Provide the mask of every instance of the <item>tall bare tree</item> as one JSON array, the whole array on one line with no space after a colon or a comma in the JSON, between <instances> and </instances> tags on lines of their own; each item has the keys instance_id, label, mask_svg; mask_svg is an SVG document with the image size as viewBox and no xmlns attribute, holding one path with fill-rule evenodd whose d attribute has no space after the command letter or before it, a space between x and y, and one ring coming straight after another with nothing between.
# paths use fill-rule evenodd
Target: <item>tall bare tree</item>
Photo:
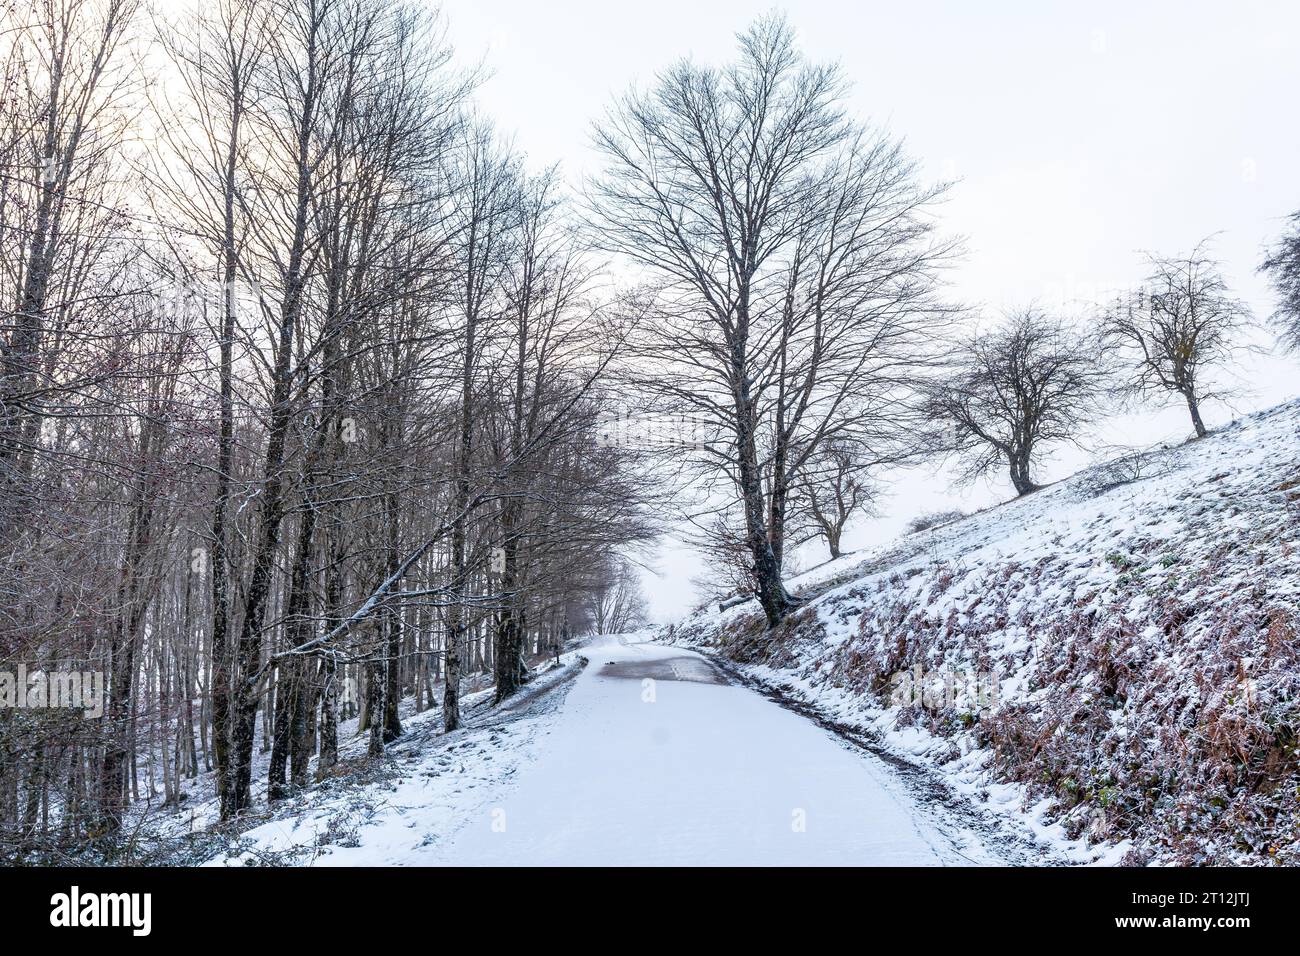
<instances>
[{"instance_id":1,"label":"tall bare tree","mask_svg":"<svg viewBox=\"0 0 1300 956\"><path fill-rule=\"evenodd\" d=\"M121 771L131 727L131 694L144 617L156 593L153 567L164 506L155 493L166 451L166 393L175 386L173 359L156 357L154 336L169 321L139 293L148 271L136 268L142 247L128 208L133 182L127 161L141 78L132 67L137 4L128 0L46 0L3 9L0 55L0 393L0 633L0 658L48 667L74 663L107 672L108 725L99 732L51 721L15 721L7 710L0 717L0 831L15 825L28 835L49 812L51 780L60 773L45 734L62 732L81 767L73 803L86 812L70 821L74 833L85 823L97 832L116 829L124 799ZM77 554L98 564L78 575L95 599L72 614L68 606Z\"/></svg>"},{"instance_id":2,"label":"tall bare tree","mask_svg":"<svg viewBox=\"0 0 1300 956\"><path fill-rule=\"evenodd\" d=\"M452 506L451 559L453 602L447 609L447 634L444 667L443 723L447 733L460 727L459 686L466 621L464 607L468 591L471 567L468 554L468 527L473 477L476 400L482 379L481 359L485 337L501 318L509 243L514 239L519 208L518 158L503 149L490 125L471 123L459 148L458 176L463 200L456 214L454 250L456 303L454 319L459 328L459 353L457 365L460 381L459 420Z\"/></svg>"},{"instance_id":3,"label":"tall bare tree","mask_svg":"<svg viewBox=\"0 0 1300 956\"><path fill-rule=\"evenodd\" d=\"M661 74L651 90L622 98L595 132L607 169L589 188L590 216L600 245L640 269L648 277L651 318L637 342L638 381L665 414L687 416L701 423L708 439L694 443L696 458L708 471L729 481L749 555L753 585L770 625L778 623L797 602L784 587L781 570L786 502L803 468L822 444L839 436L870 434L882 446L906 441L918 368L924 365L941 309L934 296L934 274L952 247L934 239L927 210L940 191L918 186L915 170L895 142L848 119L841 108L845 85L836 67L805 63L783 18L770 15L740 34L738 60L719 70L682 62Z\"/></svg>"},{"instance_id":4,"label":"tall bare tree","mask_svg":"<svg viewBox=\"0 0 1300 956\"><path fill-rule=\"evenodd\" d=\"M6 39L12 68L20 72L10 80L13 98L8 102L11 167L5 170L3 215L7 238L22 250L21 259L10 267L16 295L5 307L5 337L0 360L0 480L4 481L5 502L0 503L0 522L5 522L13 496L31 475L45 405L59 395L78 386L77 381L50 377L45 343L72 304L60 294L79 290L68 269L86 268L86 241L99 230L112 234L118 176L110 164L121 159L121 146L130 124L129 98L140 79L126 68L124 51L138 4L133 0L46 0L32 8L25 23L13 24Z\"/></svg>"},{"instance_id":5,"label":"tall bare tree","mask_svg":"<svg viewBox=\"0 0 1300 956\"><path fill-rule=\"evenodd\" d=\"M265 52L267 32L273 22L251 0L221 0L213 6L195 9L188 23L160 23L160 40L185 88L186 96L169 106L180 121L161 124L163 138L169 147L167 159L154 170L157 192L165 196L189 233L196 234L217 257L220 280L214 333L219 353L217 400L219 412L210 556L212 622L211 626L213 745L223 818L230 816L230 766L232 662L229 634L231 617L229 517L235 449L235 361L239 310L251 305L244 290L245 211L241 208L241 177L250 143L250 95Z\"/></svg>"}]
</instances>

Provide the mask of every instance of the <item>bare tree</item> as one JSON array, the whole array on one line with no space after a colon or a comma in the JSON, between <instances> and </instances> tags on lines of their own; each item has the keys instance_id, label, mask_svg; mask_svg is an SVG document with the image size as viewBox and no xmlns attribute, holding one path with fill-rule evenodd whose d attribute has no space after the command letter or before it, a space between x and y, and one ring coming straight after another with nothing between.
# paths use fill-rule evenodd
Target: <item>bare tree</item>
<instances>
[{"instance_id":1,"label":"bare tree","mask_svg":"<svg viewBox=\"0 0 1300 956\"><path fill-rule=\"evenodd\" d=\"M502 476L506 492L495 524L501 604L497 616L493 654L498 701L512 695L526 677L523 638L533 581L527 544L545 524L564 519L575 537L587 538L592 530L581 518L581 495L596 492L618 473L584 472L581 483L561 482L547 465L574 445L590 441L590 402L582 403L555 428L544 454L521 458L522 452L570 397L581 376L580 365L611 344L599 341L607 329L593 296L595 272L575 237L554 169L520 181L519 209L505 277L503 322L493 338L489 393L501 399L488 405L484 419L487 442L496 462L519 461ZM627 528L605 509L611 535ZM634 508L643 496L628 495L628 506Z\"/></svg>"},{"instance_id":2,"label":"bare tree","mask_svg":"<svg viewBox=\"0 0 1300 956\"><path fill-rule=\"evenodd\" d=\"M626 560L614 558L598 569L587 588L584 601L594 634L623 634L644 626L648 619L648 609L635 568Z\"/></svg>"},{"instance_id":3,"label":"bare tree","mask_svg":"<svg viewBox=\"0 0 1300 956\"><path fill-rule=\"evenodd\" d=\"M906 441L916 371L925 362L940 309L933 296L935 271L952 247L934 241L927 211L940 190L918 187L914 167L890 138L848 120L841 109L845 83L835 67L805 64L783 18L764 17L739 36L739 59L717 71L684 61L664 72L651 90L621 99L595 134L608 168L589 190L590 216L601 246L649 274L649 319L637 344L638 373L631 376L654 398L660 412L696 419L709 437L693 446L708 481L724 475L740 517L754 588L770 625L778 622L799 602L786 591L781 574L786 501L803 468L824 443L839 436L871 434L881 445Z\"/></svg>"},{"instance_id":4,"label":"bare tree","mask_svg":"<svg viewBox=\"0 0 1300 956\"><path fill-rule=\"evenodd\" d=\"M955 455L964 467L964 477L973 478L998 467L1007 467L1017 495L1025 495L1038 487L1033 477L1034 463L1052 443L1078 443L1105 393L1106 376L1096 356L1096 348L1079 335L1032 308L1009 315L1000 330L971 336L958 347L951 372L930 385L927 409L932 421L947 427L938 440L940 450Z\"/></svg>"},{"instance_id":5,"label":"bare tree","mask_svg":"<svg viewBox=\"0 0 1300 956\"><path fill-rule=\"evenodd\" d=\"M312 199L321 182L318 170L329 149L330 121L323 108L326 84L343 79L338 61L326 55L326 48L349 26L337 0L308 0L291 6L276 23L267 54L256 79L268 109L265 131L273 151L273 171L254 198L270 284L263 287L273 298L259 303L267 314L270 388L265 446L256 495L256 520L247 558L250 568L242 593L242 619L235 643L235 665L228 814L237 814L251 806L251 771L261 687L264 628L287 505L289 436L295 408L295 335L300 334L308 279L319 250L319 235L310 218Z\"/></svg>"},{"instance_id":6,"label":"bare tree","mask_svg":"<svg viewBox=\"0 0 1300 956\"><path fill-rule=\"evenodd\" d=\"M465 609L471 571L467 548L474 456L476 397L482 378L482 354L487 333L500 318L508 265L507 246L515 237L514 230L519 213L517 157L502 147L490 126L482 123L470 124L459 150L458 180L463 191L456 215L454 254L456 310L454 320L458 326L460 343L457 369L460 379L459 419L452 509L454 516L451 537L451 569L453 602L448 608L444 677L443 730L449 733L460 727L459 686L465 628Z\"/></svg>"},{"instance_id":7,"label":"bare tree","mask_svg":"<svg viewBox=\"0 0 1300 956\"><path fill-rule=\"evenodd\" d=\"M171 515L158 485L171 449L176 365L190 360L185 332L177 327L169 347L158 343L172 317L140 292L149 270L137 267L142 249L124 205L133 183L125 160L141 77L130 66L137 4L131 0L50 0L5 8L0 39L0 302L0 657L52 666L73 661L105 670L107 722L102 732L0 715L0 830L32 836L48 815L59 749L80 761L69 828L111 832L118 826L126 798L124 769L132 727L132 692L146 615L157 593L155 566ZM68 594L83 585L94 606L69 614ZM99 567L74 569L79 554ZM67 734L57 750L49 734Z\"/></svg>"},{"instance_id":8,"label":"bare tree","mask_svg":"<svg viewBox=\"0 0 1300 956\"><path fill-rule=\"evenodd\" d=\"M1269 276L1278 298L1278 306L1273 318L1284 346L1294 350L1300 349L1300 211L1290 216L1291 225L1270 251L1260 269Z\"/></svg>"},{"instance_id":9,"label":"bare tree","mask_svg":"<svg viewBox=\"0 0 1300 956\"><path fill-rule=\"evenodd\" d=\"M264 55L268 20L249 0L220 0L212 9L197 8L188 24L160 24L161 44L176 67L187 96L172 107L183 121L161 124L171 163L159 165L154 176L158 193L166 196L191 233L196 233L219 258L218 328L214 331L219 353L219 425L210 550L212 617L210 651L215 664L212 679L213 743L222 816L230 817L230 761L232 672L230 652L230 532L228 514L231 507L235 444L234 417L235 400L234 373L245 228L239 202L241 162L249 140L250 91Z\"/></svg>"},{"instance_id":10,"label":"bare tree","mask_svg":"<svg viewBox=\"0 0 1300 956\"><path fill-rule=\"evenodd\" d=\"M27 20L5 31L14 70L10 120L12 167L4 170L4 202L0 209L0 222L6 226L6 243L16 243L22 257L7 270L17 287L14 299L5 301L3 350L0 354L0 473L5 501L0 502L0 535L4 535L14 495L31 476L45 405L78 386L78 381L50 377L45 352L47 337L59 337L50 320L62 320L70 303L60 294L79 291L68 270L94 260L85 243L97 232L115 233L117 172L110 167L120 154L130 117L125 101L139 81L125 66L123 52L138 4L133 0L49 0L27 13Z\"/></svg>"},{"instance_id":11,"label":"bare tree","mask_svg":"<svg viewBox=\"0 0 1300 956\"><path fill-rule=\"evenodd\" d=\"M874 491L861 460L862 452L847 441L829 443L808 465L796 495L796 507L825 542L831 559L840 558L842 535L850 519L858 515L871 513Z\"/></svg>"},{"instance_id":12,"label":"bare tree","mask_svg":"<svg viewBox=\"0 0 1300 956\"><path fill-rule=\"evenodd\" d=\"M1243 325L1251 318L1247 305L1231 297L1217 263L1206 255L1206 242L1202 242L1186 257L1147 256L1151 271L1140 289L1105 313L1102 331L1121 368L1127 366L1129 373L1122 381L1122 391L1135 398L1173 394L1185 401L1198 439L1208 434L1200 413L1203 401L1223 396L1208 389L1202 372L1229 358Z\"/></svg>"}]
</instances>

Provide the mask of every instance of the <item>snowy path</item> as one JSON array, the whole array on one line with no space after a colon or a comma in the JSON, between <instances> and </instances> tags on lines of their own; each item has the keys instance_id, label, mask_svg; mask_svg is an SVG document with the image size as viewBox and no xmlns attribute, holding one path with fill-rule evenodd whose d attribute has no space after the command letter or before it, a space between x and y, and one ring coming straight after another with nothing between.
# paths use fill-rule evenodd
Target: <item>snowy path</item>
<instances>
[{"instance_id":1,"label":"snowy path","mask_svg":"<svg viewBox=\"0 0 1300 956\"><path fill-rule=\"evenodd\" d=\"M415 863L550 865L777 864L933 865L1002 862L970 833L943 833L918 806L888 766L873 756L849 749L833 735L747 689L723 684L706 660L682 649L607 641L584 650L591 663L573 687L534 761L520 772L517 783L468 821L459 833Z\"/></svg>"}]
</instances>

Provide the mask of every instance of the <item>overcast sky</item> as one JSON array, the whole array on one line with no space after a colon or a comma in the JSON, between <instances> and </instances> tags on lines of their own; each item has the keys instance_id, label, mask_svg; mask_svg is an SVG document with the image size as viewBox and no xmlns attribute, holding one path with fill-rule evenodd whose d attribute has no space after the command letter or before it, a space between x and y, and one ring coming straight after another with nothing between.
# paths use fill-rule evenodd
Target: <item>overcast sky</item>
<instances>
[{"instance_id":1,"label":"overcast sky","mask_svg":"<svg viewBox=\"0 0 1300 956\"><path fill-rule=\"evenodd\" d=\"M1280 233L1285 215L1300 208L1300 127L1293 108L1300 54L1300 3L1092 2L1088 4L806 1L781 3L810 59L838 61L853 83L850 109L902 139L930 179L957 179L940 216L946 230L965 237L968 253L950 277L954 297L995 314L1003 307L1031 302L1081 314L1089 302L1141 277L1140 251L1180 252L1211 234L1231 287L1265 319L1272 307L1268 289L1256 272L1263 247ZM537 166L559 162L572 182L594 168L588 132L614 96L684 56L716 64L733 56L735 33L774 5L726 0L666 0L635 4L590 0L445 0L451 39L465 62L482 58L492 74L480 91L481 104ZM912 516L942 507L974 509L1011 496L1006 480L955 490L940 469L929 467L893 476L881 517L854 526L846 546L863 547L895 534ZM1265 356L1247 359L1237 372L1253 389L1234 409L1208 408L1209 427L1297 395L1300 358ZM703 570L699 556L668 544L647 587L657 616L673 618L694 600L689 579ZM1140 446L1191 433L1184 410L1172 408L1113 420L1098 439ZM1090 459L1075 453L1059 455L1044 477L1063 477ZM823 558L814 547L804 563Z\"/></svg>"}]
</instances>

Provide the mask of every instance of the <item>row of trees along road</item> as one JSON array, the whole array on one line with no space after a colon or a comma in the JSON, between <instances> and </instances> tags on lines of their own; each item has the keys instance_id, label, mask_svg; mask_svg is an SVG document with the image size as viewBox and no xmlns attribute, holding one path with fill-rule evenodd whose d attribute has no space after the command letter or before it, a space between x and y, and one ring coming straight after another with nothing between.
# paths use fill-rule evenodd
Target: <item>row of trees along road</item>
<instances>
[{"instance_id":1,"label":"row of trees along road","mask_svg":"<svg viewBox=\"0 0 1300 956\"><path fill-rule=\"evenodd\" d=\"M615 103L593 129L602 164L574 203L556 170L535 171L474 108L475 73L456 68L441 20L402 0L212 0L167 17L133 0L43 0L4 7L0 58L0 671L105 673L105 720L61 710L0 708L0 855L29 860L130 849L131 806L178 808L188 784L209 772L226 821L254 807L259 753L271 801L336 770L341 721L354 717L373 757L402 732L400 702L438 711L447 732L460 727L466 687L508 698L572 635L634 628L646 615L631 557L657 533L669 492L692 488L686 517L775 625L798 605L781 573L791 548L817 535L838 555L846 523L871 504L875 471L937 453L961 455L972 472L1007 466L1019 493L1032 490L1035 451L1051 440L1074 440L1118 380L1133 395L1163 392L1185 401L1199 435L1206 367L1225 359L1247 317L1201 249L1185 260L1152 259L1151 278L1082 331L1030 308L975 336L939 283L957 247L935 229L943 186L926 186L896 139L847 115L840 70L804 61L784 20L767 16L741 34L736 60L716 70L682 61ZM608 424L628 407L693 425L689 443L608 441ZM1291 234L1267 260L1294 337L1297 239Z\"/></svg>"},{"instance_id":2,"label":"row of trees along road","mask_svg":"<svg viewBox=\"0 0 1300 956\"><path fill-rule=\"evenodd\" d=\"M617 300L602 296L597 269L554 171L533 172L472 107L473 76L455 68L439 20L397 0L213 0L171 19L153 18L135 0L55 0L5 8L0 54L0 274L5 282L0 433L0 670L105 673L106 719L86 720L74 711L0 709L0 855L41 860L128 843L130 804L178 806L187 781L211 770L225 820L253 807L259 747L271 801L335 770L341 720L356 715L372 756L402 732L398 702L438 708L447 731L461 724L460 695L487 682L505 699L570 637L598 627L638 625L645 613L626 555L655 531L636 452L599 442L612 364L627 338Z\"/></svg>"}]
</instances>

